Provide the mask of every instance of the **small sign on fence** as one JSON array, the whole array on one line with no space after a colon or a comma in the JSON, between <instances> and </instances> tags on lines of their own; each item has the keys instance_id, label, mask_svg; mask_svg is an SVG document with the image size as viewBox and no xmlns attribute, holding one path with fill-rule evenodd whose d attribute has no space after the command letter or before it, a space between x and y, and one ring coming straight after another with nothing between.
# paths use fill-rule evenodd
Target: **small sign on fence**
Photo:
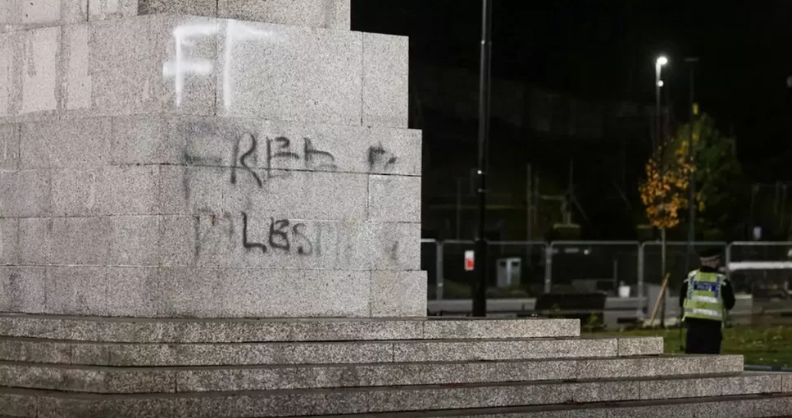
<instances>
[{"instance_id":1,"label":"small sign on fence","mask_svg":"<svg viewBox=\"0 0 792 418\"><path fill-rule=\"evenodd\" d=\"M473 251L465 251L464 258L465 271L474 271L475 261L475 252Z\"/></svg>"}]
</instances>

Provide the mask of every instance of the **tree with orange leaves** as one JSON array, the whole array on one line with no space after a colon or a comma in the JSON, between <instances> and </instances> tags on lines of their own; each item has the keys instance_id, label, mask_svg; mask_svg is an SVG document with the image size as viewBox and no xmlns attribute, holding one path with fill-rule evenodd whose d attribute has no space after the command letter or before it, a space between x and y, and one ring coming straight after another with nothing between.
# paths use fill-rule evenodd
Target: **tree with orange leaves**
<instances>
[{"instance_id":1,"label":"tree with orange leaves","mask_svg":"<svg viewBox=\"0 0 792 418\"><path fill-rule=\"evenodd\" d=\"M734 223L735 203L741 188L736 185L741 179L741 167L734 150L735 139L722 134L715 126L714 120L704 113L692 126L692 157L689 152L691 145L691 125L687 124L680 127L676 134L663 143L645 165L646 178L641 182L639 189L647 218L654 227L665 230L676 227L680 222L689 204L689 181L692 176L696 182L695 208L698 214L697 220L701 226L712 228L723 228Z\"/></svg>"},{"instance_id":2,"label":"tree with orange leaves","mask_svg":"<svg viewBox=\"0 0 792 418\"><path fill-rule=\"evenodd\" d=\"M680 143L678 147L673 147L670 142L661 146L647 163L645 167L646 178L639 186L642 201L646 209L646 215L652 225L660 229L671 229L680 223L679 211L688 207L688 192L690 175L696 170L689 160L688 153L688 140Z\"/></svg>"}]
</instances>

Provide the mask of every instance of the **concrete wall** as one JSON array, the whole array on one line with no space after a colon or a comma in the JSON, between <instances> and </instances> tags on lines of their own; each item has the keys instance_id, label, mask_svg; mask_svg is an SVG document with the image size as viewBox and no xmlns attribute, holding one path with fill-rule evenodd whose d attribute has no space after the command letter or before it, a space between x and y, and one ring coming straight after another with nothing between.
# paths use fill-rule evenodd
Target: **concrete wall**
<instances>
[{"instance_id":1,"label":"concrete wall","mask_svg":"<svg viewBox=\"0 0 792 418\"><path fill-rule=\"evenodd\" d=\"M421 132L407 130L407 42L406 38L210 18L157 15L47 27L46 22L65 22L66 0L18 21L21 3L3 18L40 27L0 34L0 312L149 317L312 317L424 316L426 311L426 278L420 267ZM218 4L231 10L268 13L230 0ZM183 3L150 1L147 13ZM272 3L270 12L287 16L296 11Z\"/></svg>"}]
</instances>

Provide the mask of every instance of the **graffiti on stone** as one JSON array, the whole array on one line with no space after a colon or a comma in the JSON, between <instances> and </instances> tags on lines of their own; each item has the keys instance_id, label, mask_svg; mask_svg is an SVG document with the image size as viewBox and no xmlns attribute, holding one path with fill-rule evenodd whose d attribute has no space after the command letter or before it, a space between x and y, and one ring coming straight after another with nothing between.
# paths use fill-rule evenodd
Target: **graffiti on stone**
<instances>
[{"instance_id":1,"label":"graffiti on stone","mask_svg":"<svg viewBox=\"0 0 792 418\"><path fill-rule=\"evenodd\" d=\"M244 134L235 143L233 150L233 163L231 169L231 178L230 180L232 184L237 184L237 169L240 167L253 177L260 188L263 187L263 181L261 177L254 168L256 167L258 142L257 138L251 134ZM249 139L250 148L240 156L240 144L243 139ZM248 163L252 159L253 166Z\"/></svg>"},{"instance_id":2,"label":"graffiti on stone","mask_svg":"<svg viewBox=\"0 0 792 418\"><path fill-rule=\"evenodd\" d=\"M297 172L335 172L342 171L352 173L359 169L363 175L394 170L398 160L397 156L380 144L372 146L361 147L357 165L353 167L339 167L339 161L333 151L322 146L335 141L316 140L313 136L305 135L263 134L255 130L236 128L219 128L201 122L196 125L190 124L184 127L186 148L194 151L184 163L194 166L206 165L227 178L233 191L221 191L220 196L240 195L243 209L234 215L228 213L229 207L216 208L202 207L203 214L207 215L217 211L232 222L235 218L241 227L232 232L229 238L235 246L240 245L248 254L268 255L318 256L320 246L318 240L322 231L315 230L305 223L284 217L289 213L274 213L272 217L267 216L265 210L257 209L254 202L266 201L266 196L273 187L294 187L287 183L272 183L277 180L283 181ZM252 228L254 223L263 228ZM317 239L308 238L316 233ZM186 170L184 176L193 175Z\"/></svg>"},{"instance_id":3,"label":"graffiti on stone","mask_svg":"<svg viewBox=\"0 0 792 418\"><path fill-rule=\"evenodd\" d=\"M267 244L253 241L249 235L249 227L250 217L246 212L242 212L243 225L242 238L242 245L246 250L257 251L267 254L270 249L288 254L296 254L302 256L310 256L314 254L314 245L308 237L306 233L307 226L303 223L299 222L293 222L287 219L281 219L269 218L269 226L266 238Z\"/></svg>"},{"instance_id":4,"label":"graffiti on stone","mask_svg":"<svg viewBox=\"0 0 792 418\"><path fill-rule=\"evenodd\" d=\"M234 96L232 85L232 52L236 46L255 41L266 42L276 42L279 37L277 31L262 29L257 26L234 20L228 20L223 24L203 22L179 25L172 32L174 50L172 58L163 64L163 78L173 80L176 107L180 107L183 102L186 82L192 77L210 77L219 73L223 91L222 98L222 104L225 109L233 108ZM215 44L219 38L225 41L220 45L224 54L222 68L217 69L216 44L214 48L201 48L201 41L209 41ZM200 55L201 51L206 54L202 57L193 55Z\"/></svg>"},{"instance_id":5,"label":"graffiti on stone","mask_svg":"<svg viewBox=\"0 0 792 418\"><path fill-rule=\"evenodd\" d=\"M387 172L392 170L398 159L394 154L388 151L380 144L377 146L368 147L368 163L370 172Z\"/></svg>"},{"instance_id":6,"label":"graffiti on stone","mask_svg":"<svg viewBox=\"0 0 792 418\"><path fill-rule=\"evenodd\" d=\"M310 138L303 138L303 148L299 150L292 146L292 140L286 137L280 136L272 139L265 138L266 145L264 151L265 170L267 179L289 176L289 170L324 171L337 171L334 154L316 148ZM259 188L263 188L265 179L257 170L259 158L259 139L253 134L245 133L235 141L232 154L233 162L231 168L230 183L236 185L238 180L238 171L242 171L254 179ZM246 149L241 148L244 144L249 144Z\"/></svg>"}]
</instances>

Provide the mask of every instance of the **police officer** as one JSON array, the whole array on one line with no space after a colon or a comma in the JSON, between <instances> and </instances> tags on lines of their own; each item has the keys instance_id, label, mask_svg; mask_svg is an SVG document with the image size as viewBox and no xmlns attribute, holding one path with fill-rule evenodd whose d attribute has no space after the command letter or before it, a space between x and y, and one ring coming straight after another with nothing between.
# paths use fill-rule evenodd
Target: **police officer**
<instances>
[{"instance_id":1,"label":"police officer","mask_svg":"<svg viewBox=\"0 0 792 418\"><path fill-rule=\"evenodd\" d=\"M722 340L722 329L724 317L727 310L731 310L735 304L734 292L731 285L724 275L719 272L721 253L716 249L709 249L700 253L701 268L690 272L682 287L680 294L680 306L683 310L683 320L687 328L686 353L691 354L719 354Z\"/></svg>"}]
</instances>

